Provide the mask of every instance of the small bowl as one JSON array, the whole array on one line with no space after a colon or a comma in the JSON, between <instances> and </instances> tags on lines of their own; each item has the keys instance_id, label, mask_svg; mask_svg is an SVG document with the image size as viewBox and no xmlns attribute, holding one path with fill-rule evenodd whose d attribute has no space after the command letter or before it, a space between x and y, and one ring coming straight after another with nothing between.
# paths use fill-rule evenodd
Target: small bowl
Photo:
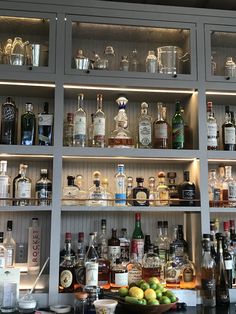
<instances>
[{"instance_id":1,"label":"small bowl","mask_svg":"<svg viewBox=\"0 0 236 314\"><path fill-rule=\"evenodd\" d=\"M114 314L115 312L116 307L118 303L118 301L111 299L99 299L101 300L97 300L92 304L94 304L96 312L96 314Z\"/></svg>"},{"instance_id":2,"label":"small bowl","mask_svg":"<svg viewBox=\"0 0 236 314\"><path fill-rule=\"evenodd\" d=\"M37 306L37 301L32 299L33 300L26 300L20 299L17 303L17 310L21 313L32 313L36 310Z\"/></svg>"}]
</instances>

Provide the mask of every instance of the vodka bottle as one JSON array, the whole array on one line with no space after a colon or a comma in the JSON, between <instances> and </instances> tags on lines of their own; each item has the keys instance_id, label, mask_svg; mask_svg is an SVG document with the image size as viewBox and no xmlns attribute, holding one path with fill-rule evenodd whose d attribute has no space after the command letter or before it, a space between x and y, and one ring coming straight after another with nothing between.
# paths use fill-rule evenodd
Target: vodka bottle
<instances>
[{"instance_id":1,"label":"vodka bottle","mask_svg":"<svg viewBox=\"0 0 236 314\"><path fill-rule=\"evenodd\" d=\"M13 240L12 231L12 224L13 226L12 220L8 220L7 223L7 230L6 235L4 239L3 244L7 251L6 257L6 261L5 266L8 267L14 267L15 263L16 244L16 243L14 239Z\"/></svg>"},{"instance_id":2,"label":"vodka bottle","mask_svg":"<svg viewBox=\"0 0 236 314\"><path fill-rule=\"evenodd\" d=\"M105 146L105 131L106 121L106 117L102 109L103 102L102 104L103 99L101 94L98 94L97 97L97 110L94 115L94 127L93 131L94 139L94 143L95 147L100 147L104 148Z\"/></svg>"},{"instance_id":3,"label":"vodka bottle","mask_svg":"<svg viewBox=\"0 0 236 314\"><path fill-rule=\"evenodd\" d=\"M38 218L32 218L32 226L29 227L28 234L28 259L27 257L28 265L28 271L33 274L38 274L40 269L40 265L41 245L41 229L38 223Z\"/></svg>"}]
</instances>

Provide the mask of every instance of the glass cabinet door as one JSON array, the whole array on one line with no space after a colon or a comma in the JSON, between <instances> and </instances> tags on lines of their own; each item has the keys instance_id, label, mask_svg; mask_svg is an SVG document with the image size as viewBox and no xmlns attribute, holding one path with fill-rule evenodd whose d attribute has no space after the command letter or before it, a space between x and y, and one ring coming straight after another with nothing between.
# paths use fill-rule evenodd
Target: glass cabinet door
<instances>
[{"instance_id":1,"label":"glass cabinet door","mask_svg":"<svg viewBox=\"0 0 236 314\"><path fill-rule=\"evenodd\" d=\"M102 18L94 18L90 21L83 17L71 16L67 16L66 43L66 72L70 74L77 74L81 75L86 74L113 77L136 77L153 79L162 78L196 79L195 54L193 53L195 46L195 42L193 28L194 25L189 23L159 22L152 21L143 23L142 19L136 22L119 19L117 22L114 18L111 25L110 19Z\"/></svg>"},{"instance_id":2,"label":"glass cabinet door","mask_svg":"<svg viewBox=\"0 0 236 314\"><path fill-rule=\"evenodd\" d=\"M26 12L2 11L0 17L0 67L2 70L13 71L54 72L55 70L54 60L53 56L55 55L55 27L56 15L52 14L30 13Z\"/></svg>"},{"instance_id":3,"label":"glass cabinet door","mask_svg":"<svg viewBox=\"0 0 236 314\"><path fill-rule=\"evenodd\" d=\"M205 25L206 35L206 79L209 81L229 81L236 82L236 27L232 26L210 25Z\"/></svg>"}]
</instances>

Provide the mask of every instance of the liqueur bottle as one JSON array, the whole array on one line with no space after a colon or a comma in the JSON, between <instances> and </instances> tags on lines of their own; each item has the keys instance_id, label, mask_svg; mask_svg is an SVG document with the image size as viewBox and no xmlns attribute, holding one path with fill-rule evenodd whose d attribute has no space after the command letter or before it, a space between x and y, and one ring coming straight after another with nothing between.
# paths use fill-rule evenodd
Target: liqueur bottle
<instances>
[{"instance_id":1,"label":"liqueur bottle","mask_svg":"<svg viewBox=\"0 0 236 314\"><path fill-rule=\"evenodd\" d=\"M67 113L67 117L65 122L64 125L64 146L68 146L72 147L74 144L74 138L73 140L74 134L74 114L72 113Z\"/></svg>"},{"instance_id":2,"label":"liqueur bottle","mask_svg":"<svg viewBox=\"0 0 236 314\"><path fill-rule=\"evenodd\" d=\"M18 111L16 106L12 99L13 98L7 97L6 101L3 105L2 103L1 112L1 136L0 143L3 144L11 145L13 144L17 144L17 127Z\"/></svg>"},{"instance_id":3,"label":"liqueur bottle","mask_svg":"<svg viewBox=\"0 0 236 314\"><path fill-rule=\"evenodd\" d=\"M135 227L132 235L131 246L131 247L137 245L137 258L140 263L142 262L142 260L144 253L144 235L141 226L141 215L140 213L136 213L135 216Z\"/></svg>"},{"instance_id":4,"label":"liqueur bottle","mask_svg":"<svg viewBox=\"0 0 236 314\"><path fill-rule=\"evenodd\" d=\"M36 191L37 205L46 206L47 206L51 205L52 195L52 183L48 178L48 170L46 169L41 169L40 174L41 174L41 178L36 182Z\"/></svg>"},{"instance_id":5,"label":"liqueur bottle","mask_svg":"<svg viewBox=\"0 0 236 314\"><path fill-rule=\"evenodd\" d=\"M142 102L144 103L141 103L141 113L138 119L138 147L141 148L151 148L152 146L152 118L148 113L148 105L146 102Z\"/></svg>"},{"instance_id":6,"label":"liqueur bottle","mask_svg":"<svg viewBox=\"0 0 236 314\"><path fill-rule=\"evenodd\" d=\"M176 110L174 115L172 119L172 148L175 149L183 149L185 140L184 137L184 120L181 111L181 104L178 100L176 103Z\"/></svg>"},{"instance_id":7,"label":"liqueur bottle","mask_svg":"<svg viewBox=\"0 0 236 314\"><path fill-rule=\"evenodd\" d=\"M49 106L48 102L45 102L44 104L44 108L43 112L38 114L38 137L39 145L46 146L51 146L52 144L53 124L53 114L50 114L49 111Z\"/></svg>"},{"instance_id":8,"label":"liqueur bottle","mask_svg":"<svg viewBox=\"0 0 236 314\"><path fill-rule=\"evenodd\" d=\"M24 145L35 145L35 140L36 124L36 120L35 115L33 112L33 107L32 103L26 103L26 111L25 113L21 115L21 144Z\"/></svg>"},{"instance_id":9,"label":"liqueur bottle","mask_svg":"<svg viewBox=\"0 0 236 314\"><path fill-rule=\"evenodd\" d=\"M138 177L137 179L136 177L137 187L133 188L132 193L133 202L133 206L149 206L149 189L144 187L143 185L144 179L140 177Z\"/></svg>"},{"instance_id":10,"label":"liqueur bottle","mask_svg":"<svg viewBox=\"0 0 236 314\"><path fill-rule=\"evenodd\" d=\"M84 109L83 110L84 102L84 95L82 94L81 93L78 97L78 108L74 116L74 145L78 147L84 147L86 146L87 134L86 129L87 131L87 115Z\"/></svg>"},{"instance_id":11,"label":"liqueur bottle","mask_svg":"<svg viewBox=\"0 0 236 314\"><path fill-rule=\"evenodd\" d=\"M218 144L217 139L218 141L217 128L217 122L213 112L213 106L212 102L207 102L207 149L210 150L215 150L218 148Z\"/></svg>"},{"instance_id":12,"label":"liqueur bottle","mask_svg":"<svg viewBox=\"0 0 236 314\"><path fill-rule=\"evenodd\" d=\"M103 102L103 98L102 94L98 94L97 97L97 110L94 115L93 120L94 118L93 126L94 146L96 147L100 147L104 148L105 146L105 132L106 122L106 118L105 114L102 109Z\"/></svg>"},{"instance_id":13,"label":"liqueur bottle","mask_svg":"<svg viewBox=\"0 0 236 314\"><path fill-rule=\"evenodd\" d=\"M166 109L166 107L160 102L158 102L157 105L157 119L154 121L153 126L153 146L154 148L163 149L167 149L168 147L169 126L165 119L165 115L164 112Z\"/></svg>"}]
</instances>

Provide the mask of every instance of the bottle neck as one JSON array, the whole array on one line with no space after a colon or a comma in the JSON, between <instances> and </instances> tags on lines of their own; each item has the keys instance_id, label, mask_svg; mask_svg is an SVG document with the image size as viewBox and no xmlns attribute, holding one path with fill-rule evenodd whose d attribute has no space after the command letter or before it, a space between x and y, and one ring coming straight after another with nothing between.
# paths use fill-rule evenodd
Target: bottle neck
<instances>
[{"instance_id":1,"label":"bottle neck","mask_svg":"<svg viewBox=\"0 0 236 314\"><path fill-rule=\"evenodd\" d=\"M225 177L227 178L231 178L231 174L232 170L231 171L231 166L226 166L225 169Z\"/></svg>"}]
</instances>

